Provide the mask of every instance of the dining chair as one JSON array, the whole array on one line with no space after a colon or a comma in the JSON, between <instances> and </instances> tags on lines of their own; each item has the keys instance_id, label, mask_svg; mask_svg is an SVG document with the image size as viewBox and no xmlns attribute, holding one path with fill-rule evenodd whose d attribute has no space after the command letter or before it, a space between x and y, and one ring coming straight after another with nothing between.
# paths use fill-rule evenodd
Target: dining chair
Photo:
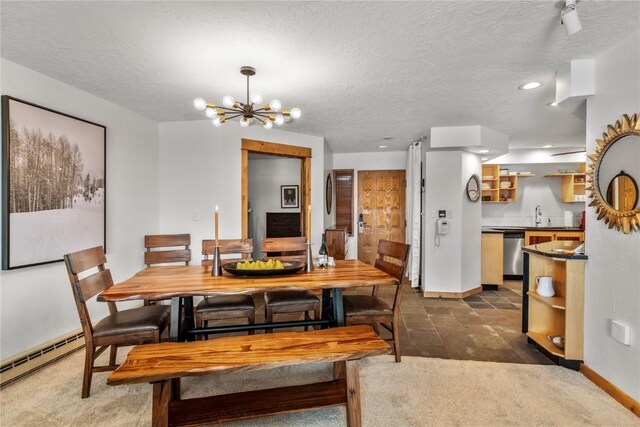
<instances>
[{"instance_id":1,"label":"dining chair","mask_svg":"<svg viewBox=\"0 0 640 427\"><path fill-rule=\"evenodd\" d=\"M218 295L204 298L195 308L196 323L197 327L203 327L207 326L209 321L242 318L248 319L248 324L255 324L255 305L251 295L239 294L232 294L228 295ZM221 259L222 263L236 261L249 258L253 251L253 239L220 239L218 244L220 248L220 256L235 255L239 257ZM202 265L211 265L214 251L215 240L202 240L202 252L203 256ZM249 335L253 335L255 331L249 331ZM208 335L204 334L202 338L207 339Z\"/></svg>"},{"instance_id":2,"label":"dining chair","mask_svg":"<svg viewBox=\"0 0 640 427\"><path fill-rule=\"evenodd\" d=\"M90 396L91 381L93 373L113 370L117 368L116 359L118 347L160 342L160 336L168 325L170 314L170 307L162 305L153 305L118 311L116 304L112 302L106 302L110 314L94 325L91 320L89 311L86 303L99 293L113 286L113 280L109 269L105 268L106 258L102 247L95 247L64 255L65 263L85 339L85 361L82 388L82 399ZM95 359L105 351L110 346L109 364L105 366L95 366Z\"/></svg>"},{"instance_id":3,"label":"dining chair","mask_svg":"<svg viewBox=\"0 0 640 427\"><path fill-rule=\"evenodd\" d=\"M379 286L374 286L371 295L344 295L343 302L346 325L367 324L374 324L374 330L378 332L378 323L391 332L396 362L401 362L399 334L398 329L399 313L402 295L403 282L410 246L406 244L384 240L380 240L377 249L378 257L375 262L375 267L396 278L397 282L392 306L378 297Z\"/></svg>"},{"instance_id":4,"label":"dining chair","mask_svg":"<svg viewBox=\"0 0 640 427\"><path fill-rule=\"evenodd\" d=\"M189 265L191 257L190 244L191 239L189 234L167 234L163 235L145 235L144 239L145 243L144 261L147 267L158 264L184 263L185 265ZM151 301L144 299L144 305L150 305Z\"/></svg>"},{"instance_id":5,"label":"dining chair","mask_svg":"<svg viewBox=\"0 0 640 427\"><path fill-rule=\"evenodd\" d=\"M190 245L190 234L166 234L164 235L145 235L145 248L144 261L147 267L156 264L174 263L179 262L188 266L191 258ZM182 246L185 248L177 249Z\"/></svg>"},{"instance_id":6,"label":"dining chair","mask_svg":"<svg viewBox=\"0 0 640 427\"><path fill-rule=\"evenodd\" d=\"M273 317L275 314L286 313L304 312L305 319L310 321L309 311L313 311L315 320L320 319L320 300L313 292L306 290L292 290L290 291L275 291L265 292L264 296L265 300L265 315L267 323L273 323ZM265 238L262 242L262 252L266 254L266 258L276 258L282 260L294 260L305 262L306 258L307 243L305 237L286 237L284 238ZM267 333L272 332L272 329L266 329ZM279 256L271 256L275 253L279 253ZM308 330L307 326L304 330Z\"/></svg>"}]
</instances>

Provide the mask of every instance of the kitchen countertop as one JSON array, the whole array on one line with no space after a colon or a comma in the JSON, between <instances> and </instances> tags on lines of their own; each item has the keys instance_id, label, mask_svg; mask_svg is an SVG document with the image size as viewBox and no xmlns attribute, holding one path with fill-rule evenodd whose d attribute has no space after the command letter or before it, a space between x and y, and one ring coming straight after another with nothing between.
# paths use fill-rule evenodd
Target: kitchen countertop
<instances>
[{"instance_id":1,"label":"kitchen countertop","mask_svg":"<svg viewBox=\"0 0 640 427\"><path fill-rule=\"evenodd\" d=\"M588 259L587 254L576 254L570 252L582 242L555 241L557 242L548 242L542 244L527 246L523 247L522 251L529 253L552 258L569 259L577 259L584 260ZM562 252L561 250L568 252L566 253ZM552 243L552 245L548 244Z\"/></svg>"},{"instance_id":2,"label":"kitchen countertop","mask_svg":"<svg viewBox=\"0 0 640 427\"><path fill-rule=\"evenodd\" d=\"M566 227L558 226L546 227L524 226L489 226L487 227L482 227L482 233L487 233L502 234L506 232L543 231L584 231L579 227Z\"/></svg>"}]
</instances>

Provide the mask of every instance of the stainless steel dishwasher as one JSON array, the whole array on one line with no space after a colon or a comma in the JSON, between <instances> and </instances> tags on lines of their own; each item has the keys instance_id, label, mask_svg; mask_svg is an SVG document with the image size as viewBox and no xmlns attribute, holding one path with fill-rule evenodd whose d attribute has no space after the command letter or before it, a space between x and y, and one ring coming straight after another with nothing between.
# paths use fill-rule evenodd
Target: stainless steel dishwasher
<instances>
[{"instance_id":1,"label":"stainless steel dishwasher","mask_svg":"<svg viewBox=\"0 0 640 427\"><path fill-rule=\"evenodd\" d=\"M508 276L522 276L523 272L523 256L522 249L524 242L524 232L510 231L504 232L503 249L503 275Z\"/></svg>"}]
</instances>

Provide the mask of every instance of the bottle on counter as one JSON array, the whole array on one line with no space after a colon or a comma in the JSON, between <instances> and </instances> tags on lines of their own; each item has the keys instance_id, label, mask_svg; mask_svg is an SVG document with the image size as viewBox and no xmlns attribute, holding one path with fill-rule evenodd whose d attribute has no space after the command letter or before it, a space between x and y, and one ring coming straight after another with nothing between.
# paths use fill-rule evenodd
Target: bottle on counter
<instances>
[{"instance_id":1,"label":"bottle on counter","mask_svg":"<svg viewBox=\"0 0 640 427\"><path fill-rule=\"evenodd\" d=\"M322 235L322 242L321 246L319 250L319 264L323 266L327 264L328 258L328 253L326 245L326 235L324 232Z\"/></svg>"}]
</instances>

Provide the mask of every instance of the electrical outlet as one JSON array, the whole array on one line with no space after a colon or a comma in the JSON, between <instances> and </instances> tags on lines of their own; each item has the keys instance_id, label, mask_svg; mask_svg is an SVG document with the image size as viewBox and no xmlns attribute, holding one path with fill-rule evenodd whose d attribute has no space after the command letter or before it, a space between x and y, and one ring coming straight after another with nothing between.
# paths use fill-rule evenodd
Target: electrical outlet
<instances>
[{"instance_id":1,"label":"electrical outlet","mask_svg":"<svg viewBox=\"0 0 640 427\"><path fill-rule=\"evenodd\" d=\"M451 210L446 210L446 217L449 218L453 218L453 211Z\"/></svg>"},{"instance_id":2,"label":"electrical outlet","mask_svg":"<svg viewBox=\"0 0 640 427\"><path fill-rule=\"evenodd\" d=\"M199 211L195 210L197 211L193 211L192 215L192 219L194 222L198 222L199 220Z\"/></svg>"},{"instance_id":3,"label":"electrical outlet","mask_svg":"<svg viewBox=\"0 0 640 427\"><path fill-rule=\"evenodd\" d=\"M437 218L437 212L436 210L432 210L431 213L431 215L433 219Z\"/></svg>"},{"instance_id":4,"label":"electrical outlet","mask_svg":"<svg viewBox=\"0 0 640 427\"><path fill-rule=\"evenodd\" d=\"M447 211L445 210L439 210L438 213L438 217L441 218L446 218L447 216Z\"/></svg>"}]
</instances>

